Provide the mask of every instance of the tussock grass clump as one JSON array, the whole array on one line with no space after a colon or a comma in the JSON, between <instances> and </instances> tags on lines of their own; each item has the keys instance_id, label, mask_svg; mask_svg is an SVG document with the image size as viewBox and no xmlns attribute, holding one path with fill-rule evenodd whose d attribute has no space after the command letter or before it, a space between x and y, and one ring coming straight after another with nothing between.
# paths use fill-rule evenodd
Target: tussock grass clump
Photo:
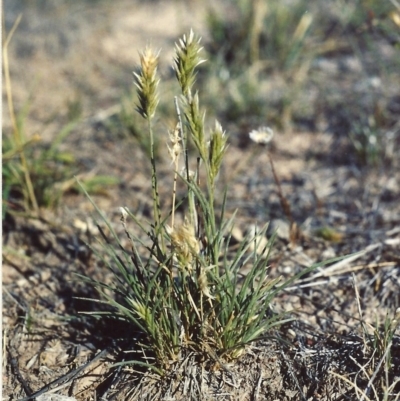
<instances>
[{"instance_id":1,"label":"tussock grass clump","mask_svg":"<svg viewBox=\"0 0 400 401\"><path fill-rule=\"evenodd\" d=\"M176 115L176 128L165 137L172 161L172 209L164 215L161 209L157 175L157 164L152 150L150 153L153 212L153 222L143 222L125 207L121 209L121 220L132 249L126 250L107 219L101 217L114 238L111 242L102 231L105 241L100 256L115 276L114 283L108 284L88 279L98 290L102 297L101 301L113 309L100 315L121 319L131 324L137 334L136 342L142 351L143 357L123 363L144 365L161 374L168 370L172 362L180 360L186 353L193 353L202 361L211 361L218 365L237 358L244 352L246 345L265 336L270 329L287 321L287 316L272 313L271 302L278 293L298 277L285 281L268 279L268 258L272 243L271 239L260 252L258 244L265 234L266 227L247 236L234 253L228 251L234 218L225 219L226 199L224 195L221 207L216 208L216 187L219 172L227 147L227 136L218 121L210 131L205 128L205 113L201 111L199 94L194 88L197 68L202 62L200 40L192 31L177 42L174 64L177 79L181 89L181 95L175 97ZM157 110L158 98L157 53L148 48L140 55L141 69L135 76L139 102L137 110L146 121L151 147L154 146L153 120ZM130 232L128 228L130 218L142 229L145 239ZM178 203L175 196L177 185L185 185L187 195ZM177 219L177 207L183 203L186 211L183 218ZM249 273L242 280L241 269L245 265L250 265ZM193 143L196 154L192 157L188 150L188 142Z\"/></svg>"}]
</instances>

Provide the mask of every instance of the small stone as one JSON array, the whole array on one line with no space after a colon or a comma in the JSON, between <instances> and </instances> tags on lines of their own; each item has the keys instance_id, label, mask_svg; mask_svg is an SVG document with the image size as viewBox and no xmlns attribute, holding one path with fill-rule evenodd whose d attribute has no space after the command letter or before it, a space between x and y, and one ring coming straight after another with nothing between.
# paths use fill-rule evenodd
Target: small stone
<instances>
[{"instance_id":1,"label":"small stone","mask_svg":"<svg viewBox=\"0 0 400 401\"><path fill-rule=\"evenodd\" d=\"M290 236L290 224L286 221L282 219L273 219L270 223L268 229L268 235L270 236L274 234L276 232L277 237L284 240L289 240Z\"/></svg>"},{"instance_id":2,"label":"small stone","mask_svg":"<svg viewBox=\"0 0 400 401\"><path fill-rule=\"evenodd\" d=\"M249 249L252 251L256 250L256 253L260 255L266 251L268 246L268 240L265 235L263 235L259 234L260 229L255 225L250 225L247 231L247 235L249 235L252 240L251 241Z\"/></svg>"}]
</instances>

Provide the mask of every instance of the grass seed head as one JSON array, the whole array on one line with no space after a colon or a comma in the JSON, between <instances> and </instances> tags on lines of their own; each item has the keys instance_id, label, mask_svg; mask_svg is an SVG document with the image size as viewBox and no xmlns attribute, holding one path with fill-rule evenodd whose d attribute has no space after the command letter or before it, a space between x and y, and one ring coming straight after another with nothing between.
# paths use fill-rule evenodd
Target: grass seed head
<instances>
[{"instance_id":1,"label":"grass seed head","mask_svg":"<svg viewBox=\"0 0 400 401\"><path fill-rule=\"evenodd\" d=\"M192 98L188 105L188 109L186 115L190 131L196 147L203 161L207 161L207 143L204 132L204 127L205 113L200 112L199 97L197 92Z\"/></svg>"},{"instance_id":2,"label":"grass seed head","mask_svg":"<svg viewBox=\"0 0 400 401\"><path fill-rule=\"evenodd\" d=\"M170 140L172 144L172 147L168 146L169 153L171 157L173 165L174 164L175 164L179 158L180 155L182 151L181 139L179 135L180 130L179 129L179 124L178 124L172 133L169 134Z\"/></svg>"},{"instance_id":3,"label":"grass seed head","mask_svg":"<svg viewBox=\"0 0 400 401\"><path fill-rule=\"evenodd\" d=\"M200 45L201 37L195 37L192 29L187 37L185 34L176 45L176 55L174 61L175 65L174 67L176 75L181 87L182 93L187 96L195 81L196 76L195 69L206 60L200 58L199 54L202 49Z\"/></svg>"},{"instance_id":4,"label":"grass seed head","mask_svg":"<svg viewBox=\"0 0 400 401\"><path fill-rule=\"evenodd\" d=\"M144 305L140 302L132 299L129 299L129 301L133 309L142 321L147 323L149 319L149 316L151 316L150 310Z\"/></svg>"},{"instance_id":5,"label":"grass seed head","mask_svg":"<svg viewBox=\"0 0 400 401\"><path fill-rule=\"evenodd\" d=\"M216 120L215 129L211 133L209 145L209 155L210 173L212 182L213 184L216 178L222 163L223 157L225 153L227 145L226 146L227 139L226 135L222 128L221 124Z\"/></svg>"},{"instance_id":6,"label":"grass seed head","mask_svg":"<svg viewBox=\"0 0 400 401\"><path fill-rule=\"evenodd\" d=\"M208 269L202 269L200 274L198 277L198 282L200 290L204 296L210 299L215 299L215 297L211 295L210 288L208 282L208 280L206 270ZM214 266L211 267L214 268Z\"/></svg>"},{"instance_id":7,"label":"grass seed head","mask_svg":"<svg viewBox=\"0 0 400 401\"><path fill-rule=\"evenodd\" d=\"M148 119L152 118L154 115L159 101L157 93L157 88L159 81L157 77L157 69L159 56L159 52L155 53L150 47L146 47L144 51L140 53L140 62L141 66L139 74L135 73L134 74L136 80L135 84L137 88L139 103L137 110L142 117Z\"/></svg>"},{"instance_id":8,"label":"grass seed head","mask_svg":"<svg viewBox=\"0 0 400 401\"><path fill-rule=\"evenodd\" d=\"M172 247L176 254L179 263L182 268L189 269L194 258L200 251L200 246L198 240L195 235L195 228L186 221L184 224L174 229L168 227L167 231L170 236L171 242Z\"/></svg>"}]
</instances>

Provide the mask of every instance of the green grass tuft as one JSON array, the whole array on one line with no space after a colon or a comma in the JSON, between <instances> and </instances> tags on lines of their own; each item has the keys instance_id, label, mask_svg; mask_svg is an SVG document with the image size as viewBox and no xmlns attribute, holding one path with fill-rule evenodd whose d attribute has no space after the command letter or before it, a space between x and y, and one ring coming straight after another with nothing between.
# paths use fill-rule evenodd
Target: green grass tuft
<instances>
[{"instance_id":1,"label":"green grass tuft","mask_svg":"<svg viewBox=\"0 0 400 401\"><path fill-rule=\"evenodd\" d=\"M112 308L100 313L90 313L99 317L107 315L128 322L138 334L138 345L143 351L144 358L128 361L123 363L144 365L163 375L171 364L189 352L194 352L199 358L220 365L239 357L244 352L247 345L266 336L270 330L291 319L287 315L274 313L270 304L280 292L299 277L317 267L313 266L286 281L268 278L268 261L274 238L269 239L261 251L259 243L265 237L267 226L247 236L234 253L230 251L229 245L235 217L225 219L226 199L224 195L221 207L216 208L216 187L220 167L227 149L227 136L218 121L212 130L205 129L205 112L201 110L199 93L194 90L196 69L203 61L200 57L200 39L191 32L178 42L174 62L176 74L182 95L175 97L176 129L166 137L172 143L168 147L172 162L173 187L171 191L172 209L163 215L158 189L157 166L153 150L154 144L152 124L158 103L156 64L148 60L156 60L155 53L148 49L141 56L141 72L135 75L139 101L137 110L147 123L151 147L149 157L152 168L153 220L145 223L126 208L121 208L121 221L131 249L126 249L108 220L92 201L101 219L99 227L107 227L109 236L101 229L102 251L97 253L114 277L112 284L81 277L95 286L100 295L99 302ZM186 187L186 195L181 202L186 206L186 213L179 223L177 216L176 191L177 183ZM143 234L134 234L129 229L130 221L138 226ZM194 143L195 155L186 148L189 142ZM241 270L245 265L249 272L243 277Z\"/></svg>"}]
</instances>

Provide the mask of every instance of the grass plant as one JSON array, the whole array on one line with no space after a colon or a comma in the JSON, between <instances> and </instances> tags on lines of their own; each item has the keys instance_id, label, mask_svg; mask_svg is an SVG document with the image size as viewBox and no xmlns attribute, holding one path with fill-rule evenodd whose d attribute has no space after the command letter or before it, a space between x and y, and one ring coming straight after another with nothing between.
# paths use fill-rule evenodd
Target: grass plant
<instances>
[{"instance_id":1,"label":"grass plant","mask_svg":"<svg viewBox=\"0 0 400 401\"><path fill-rule=\"evenodd\" d=\"M373 55L382 39L395 37L392 23L400 14L393 14L389 0L385 4L368 0L354 2L332 1L324 5L337 11L337 22L330 13L324 20L317 12L318 6L298 0L292 10L283 2L265 2L261 0L233 0L231 4L239 9L240 23L223 18L210 20L213 41L222 47L216 54L221 70L213 83L219 94L210 103L209 76L197 75L204 62L200 39L192 31L177 41L173 66L180 91L165 104L159 96L158 52L148 47L140 55L140 68L135 72L136 115L131 115L135 105L127 104L120 116L122 122L148 157L151 206L145 217L120 207L120 225L117 229L88 195L113 182L97 176L83 182L80 187L96 208L100 241L92 248L106 272L100 282L88 276L78 276L97 290L97 299L86 299L98 306L97 311L84 314L103 320L99 327L111 326L114 345L121 346L123 357L118 352L118 365L128 365L126 372L148 369L147 379L166 375L185 390L174 398L184 399L192 390L191 399L207 398L211 389L216 397L227 397L203 380L204 367L208 372L222 368L221 380L238 388L232 363L246 353L252 343L275 336L275 329L292 319L289 313L278 314L272 305L283 291L294 291L293 281L330 261L311 266L290 278L269 278L269 262L275 238L266 238L267 227L251 226L246 237L235 238L235 214L228 219L227 189L221 191L219 178L221 166L229 150L229 139L220 122L210 123L202 106L206 103L216 109L206 112L235 123L240 115L245 123L239 130L252 126L255 118L279 126L289 126L299 103L296 99L308 83L312 57L319 52L326 61L346 61L344 56ZM273 390L276 383L268 357L262 352L270 343L261 341L255 348L254 358L243 358L248 367L253 360L258 372L239 369L241 384L255 380L250 398L280 399L286 397L369 400L400 400L399 315L371 325L361 311L361 304L373 305L396 304L390 287L381 299L378 287L395 286L395 274L371 278L371 272L397 265L390 250L395 241L395 228L389 232L378 245L383 251L372 256L377 263L365 265L366 258L357 266L336 266L336 270L321 270L296 288L302 306L310 300L316 308L308 321L308 310L301 310L304 326L290 326L290 341L275 356L280 366L278 378L282 389ZM3 142L3 176L6 212L15 207L28 212L56 205L61 195L77 183L69 177L77 171L74 156L59 149L75 126L80 104L71 104L70 121L47 147L42 144L39 135L27 136L26 124L29 102L19 111L14 111L11 82L8 68L7 47L17 24L6 38L3 50L7 101L12 125ZM399 133L378 89L369 102L359 102L364 91L355 92L352 85L337 86L343 76L332 78L321 69L326 85L314 89L325 93L320 98L328 102L328 92L332 92L332 111L321 106L325 115L332 114L338 121L332 132L345 136L351 147L348 153L361 164L385 165L385 131L393 128L393 142L397 141ZM350 237L335 231L336 220L343 212L332 214L332 226L323 226L313 234L335 244L328 244L300 232L270 157L272 174L283 213L290 223L289 238L292 253L273 259L283 267L287 257L316 257L320 250L337 253L354 248L376 237L359 226ZM357 270L363 279L363 292L374 283L373 299L357 297L360 319L354 319L346 274ZM396 67L380 60L370 68L361 62L360 82L374 74L392 74ZM30 307L18 306L24 313L24 331L31 335L40 324ZM262 146L270 141L273 131L263 126L249 133L250 139ZM89 342L102 347L109 331L105 335L89 332ZM36 257L8 248L7 255L23 258L31 265ZM278 95L269 91L271 76L283 82ZM384 222L373 222L386 230L394 220L385 217ZM167 121L170 131L161 132L160 116ZM347 35L351 36L349 47L337 44ZM337 200L329 198L325 208L328 213ZM122 322L126 341L118 341L122 331L117 323ZM166 177L165 160L170 157L170 175ZM167 390L162 399L171 399L176 395ZM324 37L317 47L316 31ZM27 365L26 373L37 360L32 358ZM359 216L346 201L352 216ZM107 398L99 387L96 396ZM333 185L342 185L339 174ZM181 380L187 370L190 381ZM171 189L164 200L165 187ZM345 230L351 231L352 218ZM387 197L394 193L388 186ZM158 391L164 384L157 380ZM274 114L280 121L270 121ZM199 362L193 370L192 361Z\"/></svg>"},{"instance_id":2,"label":"grass plant","mask_svg":"<svg viewBox=\"0 0 400 401\"><path fill-rule=\"evenodd\" d=\"M308 3L301 1L294 2L293 7L289 7L285 4L280 2L272 2L267 4L259 0L236 0L227 5L233 18L226 18L226 15L210 9L208 16L209 31L212 36L212 43L211 52L216 53L225 60L227 64L234 66L253 65L258 62L262 61L274 69L292 69L305 54L304 47L306 38L313 20L312 14L308 12L309 8Z\"/></svg>"},{"instance_id":3,"label":"grass plant","mask_svg":"<svg viewBox=\"0 0 400 401\"><path fill-rule=\"evenodd\" d=\"M230 78L218 89L223 93L227 91L225 110L220 112L230 120L239 120L246 117L253 117L261 123L266 123L260 119L269 117L282 127L289 128L292 119L293 107L303 88L314 53L308 40L314 21L314 13L306 2L297 1L290 7L282 2L267 3L262 1L237 0L225 5L229 17L224 13L211 9L208 15L209 32L212 39L208 49L212 57L219 62L217 68ZM272 73L279 77L280 85L285 84L283 97L272 104L266 95L266 84ZM278 109L276 113L271 110Z\"/></svg>"},{"instance_id":4,"label":"grass plant","mask_svg":"<svg viewBox=\"0 0 400 401\"><path fill-rule=\"evenodd\" d=\"M340 72L341 77L331 76L329 66L336 68L332 60L357 62L366 86L370 77L378 77L384 89L386 81L392 81L399 68L399 60L397 49L399 42L399 20L398 3L389 0L380 2L366 0L344 3L338 0L330 2L297 0L290 2L264 2L256 0L235 0L223 4L223 11L211 7L208 18L208 28L211 40L207 48L217 71L224 83L210 82L210 99L204 99L215 108L218 115L240 124L252 120L253 124L271 124L284 131L291 131L298 123L301 130L316 126L321 109L319 101L331 91L337 96L341 91L339 83L347 75L351 78L351 72ZM386 124L376 118L376 127L372 127L367 123L374 115L375 107L368 107L366 119L362 118L362 127L340 129L341 136L347 136L363 163L376 165L376 158L382 156L378 143L371 144L371 140L378 131L391 129L395 125L396 116L385 115ZM352 108L366 109L365 101L373 91L366 92L351 88L350 93L340 93L340 110L347 110L353 115ZM378 91L379 105L383 104L391 96ZM336 120L341 116L327 112L327 121ZM386 46L388 53L391 46L392 56L382 56L382 49ZM319 86L320 95L315 97L312 92ZM327 65L318 72L319 63ZM352 103L345 100L352 96Z\"/></svg>"},{"instance_id":5,"label":"grass plant","mask_svg":"<svg viewBox=\"0 0 400 401\"><path fill-rule=\"evenodd\" d=\"M62 195L69 190L77 190L76 181L72 177L79 172L75 156L70 152L61 150L61 145L64 141L76 127L79 121L79 105L71 105L69 112L70 119L48 144L43 144L41 135L37 133L29 135L25 126L31 103L30 98L18 112L14 106L8 56L8 47L21 19L19 15L3 44L3 61L7 102L8 109L11 121L11 128L10 132L5 131L2 144L2 174L3 186L2 199L3 203L2 218L4 219L7 213L38 213L41 207L52 208L57 206ZM86 186L94 192L102 190L99 186L116 184L118 182L114 177L104 176L88 177L81 177Z\"/></svg>"},{"instance_id":6,"label":"grass plant","mask_svg":"<svg viewBox=\"0 0 400 401\"><path fill-rule=\"evenodd\" d=\"M178 361L189 352L195 353L199 360L211 362L219 366L240 356L248 344L267 335L268 331L291 319L286 315L274 313L271 307L272 300L285 288L299 277L317 267L313 266L286 280L268 278L268 260L273 240L271 237L261 252L257 243L265 236L267 226L250 234L242 241L235 252L230 251L229 245L235 217L225 218L226 197L217 191L218 174L227 148L227 136L218 122L208 131L205 126L205 112L201 110L199 93L194 88L198 66L202 64L200 40L192 31L180 39L176 45L174 69L182 93L175 98L176 116L176 127L169 135L168 147L172 163L171 211L164 213L160 206L157 166L153 150L150 155L153 211L153 221L145 222L126 208L121 208L121 222L130 245L127 250L109 221L93 202L100 217L99 226L102 237L101 250L96 252L115 277L110 284L85 277L80 277L93 285L100 294L99 302L110 308L106 311L88 313L99 318L104 317L127 321L137 334L137 342L143 351L144 358L123 363L144 365L163 375L172 363ZM147 133L152 150L155 143L153 125L159 99L157 90L159 82L157 71L158 53L147 47L140 55L141 67L135 78L139 101L137 111L147 123ZM178 184L186 188L186 195L182 201L176 202L176 191ZM143 235L133 233L127 227L132 220L141 230ZM178 219L177 210L178 204L185 208L184 216ZM248 274L242 277L241 270L246 265ZM194 153L188 150L188 142L193 143Z\"/></svg>"},{"instance_id":7,"label":"grass plant","mask_svg":"<svg viewBox=\"0 0 400 401\"><path fill-rule=\"evenodd\" d=\"M203 101L220 120L229 121L239 126L271 124L281 131L324 130L326 119L328 129L347 138L360 163L375 166L384 153L385 132L393 129L397 120L395 113L389 112L386 106L390 100L390 94L377 89L365 91L339 84L348 76L353 83L358 79L362 87L375 80L385 89L387 82L397 80L400 59L396 51L399 41L399 12L395 2L388 0L380 2L365 0L345 4L339 0L330 2L297 0L290 2L268 2L257 0L232 0L210 8L207 17L208 35L210 39L206 45L206 50L211 61L200 77L202 87L207 88L202 97ZM124 100L120 121L125 130L135 137L142 148L149 152L150 146L138 120L132 115L129 104ZM167 118L172 112L168 102L162 102L157 114ZM359 65L358 78L346 70L346 64ZM339 99L338 109L332 110L330 96ZM348 124L342 110L351 115L354 123ZM331 73L334 68L339 68L338 77ZM370 106L365 104L371 96L375 96ZM375 123L370 125L371 118L375 118ZM382 57L383 48L388 53ZM363 111L361 121L359 109ZM337 127L338 120L343 127Z\"/></svg>"},{"instance_id":8,"label":"grass plant","mask_svg":"<svg viewBox=\"0 0 400 401\"><path fill-rule=\"evenodd\" d=\"M69 124L59 133L55 141L48 147L41 146L39 134L28 139L24 136L21 142L15 140L15 136L3 138L3 183L4 187L3 198L4 212L13 210L26 211L38 211L40 207L55 207L63 193L62 185L56 185L67 181L74 173L73 167L75 160L71 153L60 151L58 145L63 138L70 133L75 124Z\"/></svg>"},{"instance_id":9,"label":"grass plant","mask_svg":"<svg viewBox=\"0 0 400 401\"><path fill-rule=\"evenodd\" d=\"M38 208L38 204L34 192L32 182L27 164L27 158L25 157L24 148L29 145L32 141L23 141L20 130L18 126L16 117L15 116L14 107L12 97L10 73L9 74L8 47L11 39L21 20L21 14L15 22L12 28L6 37L2 47L3 55L3 61L5 76L5 84L7 96L7 101L11 119L13 131L13 138L15 146L15 151L10 149L11 153L19 153L20 159L22 178L21 182L22 182L26 191L26 198L31 204L36 211ZM4 186L5 190L2 193L8 195L10 192L11 186L6 183ZM6 175L3 174L3 179L11 176L11 170L9 173L6 169ZM37 139L34 137L33 141Z\"/></svg>"},{"instance_id":10,"label":"grass plant","mask_svg":"<svg viewBox=\"0 0 400 401\"><path fill-rule=\"evenodd\" d=\"M387 315L382 325L377 323L375 326L367 325L361 316L364 343L362 360L355 360L353 357L353 362L358 369L357 373L347 376L333 372L330 373L341 381L348 384L353 390L355 396L358 401L396 401L400 399L400 378L395 374L399 372L398 363L398 355L393 359L392 352L394 346L393 342L399 329L399 313L393 318Z\"/></svg>"}]
</instances>

